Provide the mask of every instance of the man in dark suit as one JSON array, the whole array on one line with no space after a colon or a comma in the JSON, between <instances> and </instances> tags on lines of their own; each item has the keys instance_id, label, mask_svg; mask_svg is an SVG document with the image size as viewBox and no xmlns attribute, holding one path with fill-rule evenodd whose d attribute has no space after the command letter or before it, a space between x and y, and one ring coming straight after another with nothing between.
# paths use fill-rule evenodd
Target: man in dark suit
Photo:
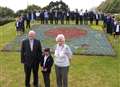
<instances>
[{"instance_id":1,"label":"man in dark suit","mask_svg":"<svg viewBox=\"0 0 120 87\"><path fill-rule=\"evenodd\" d=\"M80 24L82 25L83 23L83 18L84 14L83 13L83 9L81 9L79 13Z\"/></svg>"},{"instance_id":2,"label":"man in dark suit","mask_svg":"<svg viewBox=\"0 0 120 87\"><path fill-rule=\"evenodd\" d=\"M31 71L33 71L33 78L34 76L33 80L34 82L33 83L34 87L38 87L38 73L39 65L41 58L42 54L42 50L40 41L35 39L36 33L34 31L30 31L28 35L28 39L22 41L21 50L21 63L25 64L24 65L25 79L25 85L26 87L30 87L30 81Z\"/></svg>"},{"instance_id":3,"label":"man in dark suit","mask_svg":"<svg viewBox=\"0 0 120 87\"><path fill-rule=\"evenodd\" d=\"M107 17L107 22L106 20L107 28L107 32L108 34L112 34L112 27L114 24L114 22L111 15L109 14Z\"/></svg>"},{"instance_id":4,"label":"man in dark suit","mask_svg":"<svg viewBox=\"0 0 120 87\"><path fill-rule=\"evenodd\" d=\"M93 11L90 11L89 14L89 18L91 26L93 23L94 18L94 14Z\"/></svg>"},{"instance_id":5,"label":"man in dark suit","mask_svg":"<svg viewBox=\"0 0 120 87\"><path fill-rule=\"evenodd\" d=\"M76 9L75 17L76 23L77 26L79 23L79 16L78 9Z\"/></svg>"},{"instance_id":6,"label":"man in dark suit","mask_svg":"<svg viewBox=\"0 0 120 87\"><path fill-rule=\"evenodd\" d=\"M52 10L50 10L49 15L50 24L53 24L54 16L54 14Z\"/></svg>"},{"instance_id":7,"label":"man in dark suit","mask_svg":"<svg viewBox=\"0 0 120 87\"><path fill-rule=\"evenodd\" d=\"M66 12L66 24L69 24L70 20L70 12L68 12L70 11Z\"/></svg>"},{"instance_id":8,"label":"man in dark suit","mask_svg":"<svg viewBox=\"0 0 120 87\"><path fill-rule=\"evenodd\" d=\"M98 26L99 22L100 16L97 12L95 15L96 26L97 24Z\"/></svg>"},{"instance_id":9,"label":"man in dark suit","mask_svg":"<svg viewBox=\"0 0 120 87\"><path fill-rule=\"evenodd\" d=\"M84 23L86 26L87 24L88 26L89 16L87 9L84 13L84 17L83 15L84 19Z\"/></svg>"},{"instance_id":10,"label":"man in dark suit","mask_svg":"<svg viewBox=\"0 0 120 87\"><path fill-rule=\"evenodd\" d=\"M58 18L59 16L59 12L56 10L54 14L55 25L56 24L58 24L58 19L60 18Z\"/></svg>"},{"instance_id":11,"label":"man in dark suit","mask_svg":"<svg viewBox=\"0 0 120 87\"><path fill-rule=\"evenodd\" d=\"M64 24L64 18L65 14L64 11L60 11L59 13L61 24Z\"/></svg>"},{"instance_id":12,"label":"man in dark suit","mask_svg":"<svg viewBox=\"0 0 120 87\"><path fill-rule=\"evenodd\" d=\"M44 24L44 11L41 11L40 16L41 25L42 24Z\"/></svg>"},{"instance_id":13,"label":"man in dark suit","mask_svg":"<svg viewBox=\"0 0 120 87\"><path fill-rule=\"evenodd\" d=\"M29 28L30 30L31 24L31 12L28 12L26 16L26 28Z\"/></svg>"}]
</instances>

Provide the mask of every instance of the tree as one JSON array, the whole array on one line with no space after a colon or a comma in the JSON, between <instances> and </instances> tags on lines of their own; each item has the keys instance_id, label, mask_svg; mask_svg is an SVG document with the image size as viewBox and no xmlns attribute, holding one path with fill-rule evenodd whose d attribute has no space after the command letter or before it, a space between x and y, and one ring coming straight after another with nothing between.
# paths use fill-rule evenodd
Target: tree
<instances>
[{"instance_id":1,"label":"tree","mask_svg":"<svg viewBox=\"0 0 120 87\"><path fill-rule=\"evenodd\" d=\"M34 5L29 5L26 9L22 10L18 10L16 13L16 16L18 16L26 14L28 12L36 11L40 11L41 9L41 7L33 4Z\"/></svg>"},{"instance_id":2,"label":"tree","mask_svg":"<svg viewBox=\"0 0 120 87\"><path fill-rule=\"evenodd\" d=\"M30 11L34 11L39 10L37 11L41 10L41 7L37 5L36 5L32 4L34 5L30 5L27 7L28 8L24 10Z\"/></svg>"},{"instance_id":3,"label":"tree","mask_svg":"<svg viewBox=\"0 0 120 87\"><path fill-rule=\"evenodd\" d=\"M69 9L68 5L61 0L62 1L58 1L54 2L52 1L48 4L50 5L45 6L43 9L44 11L45 9L49 11L52 10L65 11L69 11Z\"/></svg>"},{"instance_id":4,"label":"tree","mask_svg":"<svg viewBox=\"0 0 120 87\"><path fill-rule=\"evenodd\" d=\"M120 11L120 0L107 0L103 2L102 2L100 6L98 6L98 10L100 10L107 13L119 13Z\"/></svg>"},{"instance_id":5,"label":"tree","mask_svg":"<svg viewBox=\"0 0 120 87\"><path fill-rule=\"evenodd\" d=\"M0 13L1 15L0 16L3 17L9 17L7 16L12 17L14 16L14 11L12 9L5 7L0 7Z\"/></svg>"},{"instance_id":6,"label":"tree","mask_svg":"<svg viewBox=\"0 0 120 87\"><path fill-rule=\"evenodd\" d=\"M23 14L27 13L26 10L19 10L17 11L15 16L19 16Z\"/></svg>"}]
</instances>

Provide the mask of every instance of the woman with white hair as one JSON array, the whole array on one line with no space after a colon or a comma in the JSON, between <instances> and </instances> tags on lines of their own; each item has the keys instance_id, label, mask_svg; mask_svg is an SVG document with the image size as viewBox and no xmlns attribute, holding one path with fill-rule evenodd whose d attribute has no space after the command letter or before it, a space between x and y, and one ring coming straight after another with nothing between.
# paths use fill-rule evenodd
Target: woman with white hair
<instances>
[{"instance_id":1,"label":"woman with white hair","mask_svg":"<svg viewBox=\"0 0 120 87\"><path fill-rule=\"evenodd\" d=\"M65 38L63 34L58 34L58 36L56 38L57 46L56 44L55 52L54 57L55 55L55 69L57 81L57 87L68 87L68 74L70 63L70 59L71 61L72 54L71 50L69 46L65 44Z\"/></svg>"}]
</instances>

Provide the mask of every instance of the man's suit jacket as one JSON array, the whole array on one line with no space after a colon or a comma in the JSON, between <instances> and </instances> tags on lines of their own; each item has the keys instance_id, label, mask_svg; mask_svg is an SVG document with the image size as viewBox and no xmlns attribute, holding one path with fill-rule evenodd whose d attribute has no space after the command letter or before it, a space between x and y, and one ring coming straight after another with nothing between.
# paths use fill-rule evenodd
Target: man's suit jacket
<instances>
[{"instance_id":1,"label":"man's suit jacket","mask_svg":"<svg viewBox=\"0 0 120 87\"><path fill-rule=\"evenodd\" d=\"M34 38L33 45L33 50L31 51L29 39L25 39L27 40L23 40L21 47L21 63L29 65L36 64L40 62L42 54L42 50L40 41L35 39Z\"/></svg>"},{"instance_id":2,"label":"man's suit jacket","mask_svg":"<svg viewBox=\"0 0 120 87\"><path fill-rule=\"evenodd\" d=\"M46 61L44 66L44 57L45 57L45 55L42 56L42 58L41 58L41 67L46 68L47 69L47 71L45 71L46 72L50 73L51 72L51 68L53 64L53 57L50 55L50 56L49 55ZM44 71L43 72L44 72Z\"/></svg>"}]
</instances>

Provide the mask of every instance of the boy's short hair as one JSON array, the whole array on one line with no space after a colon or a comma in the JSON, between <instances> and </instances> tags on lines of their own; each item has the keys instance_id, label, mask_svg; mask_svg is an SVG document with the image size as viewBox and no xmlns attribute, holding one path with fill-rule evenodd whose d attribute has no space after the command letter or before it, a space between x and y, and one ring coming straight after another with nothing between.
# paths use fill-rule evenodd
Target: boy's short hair
<instances>
[{"instance_id":1,"label":"boy's short hair","mask_svg":"<svg viewBox=\"0 0 120 87\"><path fill-rule=\"evenodd\" d=\"M50 52L50 48L46 48L45 47L44 52Z\"/></svg>"}]
</instances>

